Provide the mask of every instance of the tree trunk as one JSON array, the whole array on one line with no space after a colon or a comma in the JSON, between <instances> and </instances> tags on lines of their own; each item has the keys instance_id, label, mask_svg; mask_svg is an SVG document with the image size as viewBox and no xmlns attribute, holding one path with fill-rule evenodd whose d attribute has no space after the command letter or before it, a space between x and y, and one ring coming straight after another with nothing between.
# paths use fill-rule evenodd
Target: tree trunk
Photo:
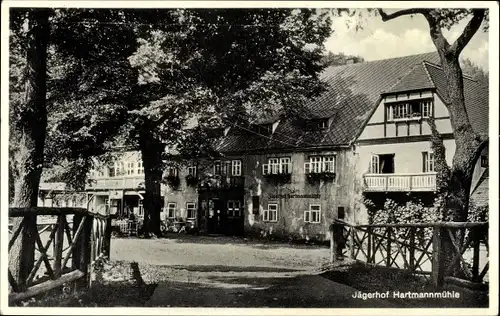
<instances>
[{"instance_id":1,"label":"tree trunk","mask_svg":"<svg viewBox=\"0 0 500 316\"><path fill-rule=\"evenodd\" d=\"M469 197L473 173L475 165L486 142L481 141L479 135L472 129L466 109L465 105L463 77L458 58L458 56L451 56L440 52L441 59L443 70L447 79L448 93L448 108L456 146L456 150L454 155L448 187L448 193L445 199L445 208L451 221L466 221L468 216L469 202Z\"/></svg>"},{"instance_id":2,"label":"tree trunk","mask_svg":"<svg viewBox=\"0 0 500 316\"><path fill-rule=\"evenodd\" d=\"M18 149L15 153L15 165L18 176L14 180L14 198L12 203L14 207L30 207L37 206L38 191L43 162L43 153L47 122L46 97L46 60L49 30L49 24L48 17L50 12L46 9L32 9L29 13L29 30L27 34L27 53L25 99L25 106L21 111L20 121L10 123L15 125L15 130L19 137ZM22 218L15 218L13 222L13 231L17 230L19 226L23 225L22 230L9 252L9 269L21 291L26 289L25 281L34 265L34 256L36 225L36 216L30 216L25 218L24 224Z\"/></svg>"},{"instance_id":3,"label":"tree trunk","mask_svg":"<svg viewBox=\"0 0 500 316\"><path fill-rule=\"evenodd\" d=\"M164 150L164 145L158 140L156 140L149 129L143 128L139 134L139 145L141 152L144 169L145 179L144 214L144 236L149 237L151 232L158 236L161 236L160 224L161 220L160 216L161 210L161 190L162 168L162 154Z\"/></svg>"},{"instance_id":4,"label":"tree trunk","mask_svg":"<svg viewBox=\"0 0 500 316\"><path fill-rule=\"evenodd\" d=\"M450 115L450 119L453 130L456 148L451 169L444 168L447 173L443 175L446 187L443 198L443 213L445 221L464 222L468 220L470 192L474 168L482 150L486 146L487 142L481 140L480 136L472 129L466 109L464 94L463 76L457 56L448 55L440 51L441 62L443 70L447 79L448 95L444 97L448 99L447 105ZM452 242L448 234L444 234L441 238L442 248L442 259L446 268L450 265L455 254ZM465 233L460 231L454 231L455 237L458 241L460 246L464 243ZM463 276L463 270L458 266L452 269L452 275L460 277ZM440 147L444 150L444 147L441 141Z\"/></svg>"}]
</instances>

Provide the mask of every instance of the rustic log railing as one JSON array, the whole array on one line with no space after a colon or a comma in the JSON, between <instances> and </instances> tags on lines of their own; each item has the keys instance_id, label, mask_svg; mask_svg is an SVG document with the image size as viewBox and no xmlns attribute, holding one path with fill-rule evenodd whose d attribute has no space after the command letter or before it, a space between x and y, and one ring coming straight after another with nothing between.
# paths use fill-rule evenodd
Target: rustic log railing
<instances>
[{"instance_id":1,"label":"rustic log railing","mask_svg":"<svg viewBox=\"0 0 500 316\"><path fill-rule=\"evenodd\" d=\"M354 225L337 219L330 228L330 236L331 262L335 261L338 256L344 256L371 264L403 269L415 274L430 275L433 283L437 287L441 287L445 279L457 279L456 271L460 271L458 279L478 283L483 283L489 268L488 255L488 222L453 222L397 224L363 225ZM345 242L346 247L339 251L337 245ZM451 256L445 256L445 251L451 252ZM482 252L481 245L485 248Z\"/></svg>"},{"instance_id":2,"label":"rustic log railing","mask_svg":"<svg viewBox=\"0 0 500 316\"><path fill-rule=\"evenodd\" d=\"M32 246L28 248L33 250L35 257L35 262L20 260L19 265L32 265L22 267L24 271L30 271L28 276L17 280L9 270L8 274L10 289L9 300L10 304L33 297L59 287L70 282L75 282L75 289L89 288L92 278L92 266L105 258L109 258L111 230L110 219L108 214L91 213L84 208L66 208L34 207L32 208L9 208L9 218L23 217L22 221L15 231L9 229L9 253L16 240L21 234L25 234L28 241ZM31 222L25 219L34 216L40 219L40 216L49 216L56 217L55 221L37 223L37 229L23 227ZM67 219L72 216L72 220Z\"/></svg>"}]
</instances>

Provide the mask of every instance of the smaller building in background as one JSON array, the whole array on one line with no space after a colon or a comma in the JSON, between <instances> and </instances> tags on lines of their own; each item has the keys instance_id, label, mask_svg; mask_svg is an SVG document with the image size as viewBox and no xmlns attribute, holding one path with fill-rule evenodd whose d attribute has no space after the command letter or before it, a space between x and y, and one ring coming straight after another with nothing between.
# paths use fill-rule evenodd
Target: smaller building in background
<instances>
[{"instance_id":1,"label":"smaller building in background","mask_svg":"<svg viewBox=\"0 0 500 316\"><path fill-rule=\"evenodd\" d=\"M138 219L143 219L144 215L143 201L145 192L144 181L144 168L142 164L142 160L138 151L124 151L115 153L116 159L105 165L99 166L90 172L88 178L88 184L85 189L91 201L89 207L99 211L104 208L109 210L110 214L119 219L124 219L129 217L132 210Z\"/></svg>"},{"instance_id":2,"label":"smaller building in background","mask_svg":"<svg viewBox=\"0 0 500 316\"><path fill-rule=\"evenodd\" d=\"M87 194L83 191L77 191L69 189L66 183L62 182L41 182L39 188L39 193L37 206L42 207L74 207L87 208Z\"/></svg>"}]
</instances>

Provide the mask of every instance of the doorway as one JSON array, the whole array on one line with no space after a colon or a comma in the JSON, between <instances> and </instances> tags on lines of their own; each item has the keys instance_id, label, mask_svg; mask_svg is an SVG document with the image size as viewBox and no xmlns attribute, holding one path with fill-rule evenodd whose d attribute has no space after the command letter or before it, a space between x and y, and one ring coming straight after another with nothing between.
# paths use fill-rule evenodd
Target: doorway
<instances>
[{"instance_id":1,"label":"doorway","mask_svg":"<svg viewBox=\"0 0 500 316\"><path fill-rule=\"evenodd\" d=\"M379 154L380 169L380 173L387 174L395 173L394 172L394 160L395 154L381 154L380 156Z\"/></svg>"},{"instance_id":2,"label":"doorway","mask_svg":"<svg viewBox=\"0 0 500 316\"><path fill-rule=\"evenodd\" d=\"M224 209L222 201L218 199L210 199L208 205L209 203L208 226L208 232L212 234L223 234L224 230L224 224L223 226L224 216Z\"/></svg>"}]
</instances>

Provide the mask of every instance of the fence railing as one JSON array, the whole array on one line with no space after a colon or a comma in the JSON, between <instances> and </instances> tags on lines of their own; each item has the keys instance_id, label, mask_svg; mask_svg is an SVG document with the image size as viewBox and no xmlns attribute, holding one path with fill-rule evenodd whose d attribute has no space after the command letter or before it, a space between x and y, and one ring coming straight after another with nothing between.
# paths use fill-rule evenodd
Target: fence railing
<instances>
[{"instance_id":1,"label":"fence railing","mask_svg":"<svg viewBox=\"0 0 500 316\"><path fill-rule=\"evenodd\" d=\"M9 230L9 262L13 261L14 265L10 264L8 273L9 285L9 304L27 299L59 287L69 282L75 282L75 289L89 287L91 283L93 266L104 258L109 256L111 231L110 218L108 214L89 213L86 208L61 208L35 207L31 208L9 208L9 219L14 222ZM17 243L22 250L19 258L11 258L11 249ZM52 221L44 221L38 224L37 217L53 217Z\"/></svg>"},{"instance_id":2,"label":"fence railing","mask_svg":"<svg viewBox=\"0 0 500 316\"><path fill-rule=\"evenodd\" d=\"M434 191L436 188L436 173L417 173L415 174L368 174L364 175L364 183L365 181L364 191L368 192L373 191L373 192L380 191Z\"/></svg>"},{"instance_id":3,"label":"fence railing","mask_svg":"<svg viewBox=\"0 0 500 316\"><path fill-rule=\"evenodd\" d=\"M371 264L403 269L415 274L430 275L435 286L442 287L445 278L456 278L477 283L483 282L489 269L488 254L488 222L442 222L429 224L425 223L401 224L354 225L337 219L330 228L331 234L331 262L335 261L337 256L344 256Z\"/></svg>"}]
</instances>

